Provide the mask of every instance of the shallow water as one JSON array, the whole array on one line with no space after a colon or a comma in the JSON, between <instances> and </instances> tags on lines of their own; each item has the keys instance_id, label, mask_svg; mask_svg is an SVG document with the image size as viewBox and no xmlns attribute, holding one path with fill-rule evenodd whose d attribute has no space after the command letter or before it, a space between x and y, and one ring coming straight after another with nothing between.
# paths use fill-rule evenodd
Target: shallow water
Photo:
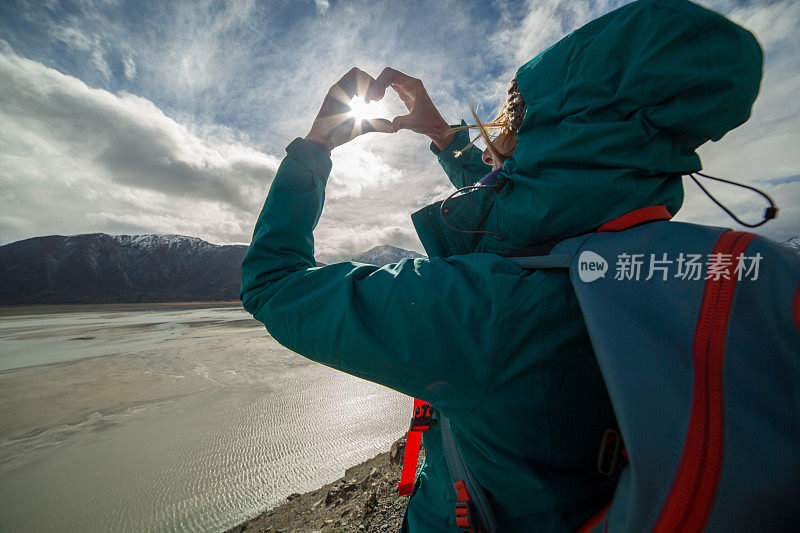
<instances>
[{"instance_id":1,"label":"shallow water","mask_svg":"<svg viewBox=\"0 0 800 533\"><path fill-rule=\"evenodd\" d=\"M282 501L289 493L308 491L341 476L345 469L386 449L406 428L410 400L393 391L314 364L281 347L239 307L148 311L97 310L87 313L61 313L0 319L0 357L4 370L0 375L0 530L133 531L212 531L224 529ZM78 358L82 344L91 358Z\"/></svg>"}]
</instances>

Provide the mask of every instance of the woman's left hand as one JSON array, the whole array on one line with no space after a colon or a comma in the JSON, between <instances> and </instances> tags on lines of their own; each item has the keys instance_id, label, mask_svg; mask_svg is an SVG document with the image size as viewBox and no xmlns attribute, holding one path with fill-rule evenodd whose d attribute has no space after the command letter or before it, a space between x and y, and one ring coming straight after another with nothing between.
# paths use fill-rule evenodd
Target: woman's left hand
<instances>
[{"instance_id":1,"label":"woman's left hand","mask_svg":"<svg viewBox=\"0 0 800 533\"><path fill-rule=\"evenodd\" d=\"M330 150L351 140L359 135L370 132L379 132L392 133L398 131L391 121L384 119L364 119L358 124L350 112L350 101L355 96L364 97L370 86L376 81L370 75L353 66L336 84L331 87L326 96L310 130L305 139L322 146Z\"/></svg>"}]
</instances>

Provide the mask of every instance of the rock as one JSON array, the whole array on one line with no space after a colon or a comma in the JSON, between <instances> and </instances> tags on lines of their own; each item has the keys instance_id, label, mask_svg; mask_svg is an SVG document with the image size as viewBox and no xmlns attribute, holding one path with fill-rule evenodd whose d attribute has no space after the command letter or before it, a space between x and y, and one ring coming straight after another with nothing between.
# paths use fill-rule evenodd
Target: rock
<instances>
[{"instance_id":1,"label":"rock","mask_svg":"<svg viewBox=\"0 0 800 533\"><path fill-rule=\"evenodd\" d=\"M367 499L364 505L365 513L370 513L378 504L378 499L377 495L374 490Z\"/></svg>"},{"instance_id":2,"label":"rock","mask_svg":"<svg viewBox=\"0 0 800 533\"><path fill-rule=\"evenodd\" d=\"M291 501L301 496L299 493L293 493L286 497L287 501Z\"/></svg>"},{"instance_id":3,"label":"rock","mask_svg":"<svg viewBox=\"0 0 800 533\"><path fill-rule=\"evenodd\" d=\"M392 445L389 453L390 457L390 464L401 464L403 460L406 445L405 440L405 436L394 443Z\"/></svg>"},{"instance_id":4,"label":"rock","mask_svg":"<svg viewBox=\"0 0 800 533\"><path fill-rule=\"evenodd\" d=\"M325 501L325 505L327 506L334 502L337 497L339 496L339 491L334 489L332 489L326 494Z\"/></svg>"}]
</instances>

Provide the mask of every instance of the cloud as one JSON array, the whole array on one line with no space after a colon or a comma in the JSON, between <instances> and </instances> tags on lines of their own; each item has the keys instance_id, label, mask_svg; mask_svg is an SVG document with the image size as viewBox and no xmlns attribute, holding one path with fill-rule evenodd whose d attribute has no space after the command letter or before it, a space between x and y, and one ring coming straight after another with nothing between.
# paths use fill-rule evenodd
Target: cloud
<instances>
[{"instance_id":1,"label":"cloud","mask_svg":"<svg viewBox=\"0 0 800 533\"><path fill-rule=\"evenodd\" d=\"M127 79L131 79L135 77L137 72L136 64L134 60L130 55L123 60L124 69L124 73Z\"/></svg>"},{"instance_id":2,"label":"cloud","mask_svg":"<svg viewBox=\"0 0 800 533\"><path fill-rule=\"evenodd\" d=\"M573 30L619 6L624 2L577 0L567 2L552 0L529 0L522 6L512 3L505 3L502 15L505 28L499 31L497 37L503 45L499 47L503 60L513 68L519 67Z\"/></svg>"},{"instance_id":3,"label":"cloud","mask_svg":"<svg viewBox=\"0 0 800 533\"><path fill-rule=\"evenodd\" d=\"M81 135L64 122L88 123L117 121L115 114L88 108L67 117L37 115L39 130L52 126L65 135L38 133L33 141L59 159L72 152L71 165L84 165L103 172L117 186L145 188L160 193L165 201L184 202L184 195L194 195L194 201L219 201L244 214L246 195L230 184L249 183L254 169L240 169L241 180L222 178L219 166L194 164L204 159L203 146L219 147L214 128L234 133L234 146L280 157L291 139L305 134L328 87L355 63L374 75L389 64L422 78L443 114L455 123L472 100L480 104L488 78L481 73L490 27L475 8L451 0L429 5L424 12L403 3L330 3L321 18L316 5L299 3L276 4L272 10L252 1L144 3L132 11L121 4L76 3L63 13L57 5L52 12L31 2L24 9L28 22L40 27L39 45L28 50L33 59L64 72L79 72L122 104L136 108L111 133L74 148L63 140ZM419 249L409 216L423 202L442 192L448 182L427 148L429 141L408 132L389 137L372 134L336 150L325 212L317 231L320 254L341 257L362 241L366 248L385 243ZM166 227L170 217L155 218L132 203L128 214L111 216L112 210L97 211L91 223L116 224L116 228ZM3 239L90 225L85 216L80 224L34 225L21 235L9 224ZM110 79L99 73L90 55L98 46L109 67ZM74 45L63 48L51 46L52 41L63 42L66 34ZM390 94L396 115L404 111L398 98ZM237 241L249 240L250 227L232 238ZM16 36L20 47L31 41L29 36ZM147 120L143 125L134 119L140 111ZM254 221L259 205L254 205L248 220ZM391 241L363 241L369 235L374 239L397 238ZM201 142L192 153L192 134ZM134 131L126 129L130 119L138 126ZM162 124L153 131L147 124ZM99 103L92 97L86 106Z\"/></svg>"},{"instance_id":4,"label":"cloud","mask_svg":"<svg viewBox=\"0 0 800 533\"><path fill-rule=\"evenodd\" d=\"M111 77L112 73L109 65L106 60L104 50L99 38L95 35L88 35L82 31L79 27L68 25L54 27L54 36L68 47L86 55L94 66L103 76L108 81Z\"/></svg>"},{"instance_id":5,"label":"cloud","mask_svg":"<svg viewBox=\"0 0 800 533\"><path fill-rule=\"evenodd\" d=\"M149 101L133 95L90 88L81 81L19 56L6 43L0 43L0 119L5 126L0 131L0 179L6 192L1 199L4 215L0 232L2 240L53 232L72 233L104 231L124 223L143 232L187 232L217 242L246 241L264 192L280 161L251 147L239 134L220 127L203 129L177 123ZM23 235L14 235L22 227L26 227Z\"/></svg>"},{"instance_id":6,"label":"cloud","mask_svg":"<svg viewBox=\"0 0 800 533\"><path fill-rule=\"evenodd\" d=\"M370 150L368 140L364 138L358 138L337 149L332 153L333 170L329 179L326 195L328 199L333 200L346 197L360 198L365 188L377 189L382 190L400 181L403 177L401 171L388 165L381 157Z\"/></svg>"},{"instance_id":7,"label":"cloud","mask_svg":"<svg viewBox=\"0 0 800 533\"><path fill-rule=\"evenodd\" d=\"M374 75L390 65L423 80L435 104L449 122L468 115L471 102L485 114L501 102L507 83L518 67L572 30L625 2L544 0L481 2L441 1L420 6L403 2L273 2L269 9L255 0L153 2L66 2L45 7L37 2L19 2L23 25L0 17L0 31L21 55L0 75L3 129L0 135L4 195L0 195L0 239L8 240L45 233L89 231L157 231L194 234L218 242L246 242L276 165L292 138L305 135L328 87L354 64ZM409 217L415 210L453 190L428 148L428 139L408 132L391 135L370 134L336 150L325 209L315 235L320 260L330 262L382 243L421 251ZM766 3L712 0L706 4L754 30L766 50L766 76L751 120L716 143L709 143L699 151L708 172L764 185L783 207L779 220L763 228L777 239L800 232L800 214L792 207L798 184L786 178L800 173L796 144L800 131L800 108L794 95L800 90L800 63L798 35L800 4L786 0ZM680 218L729 225L726 216L690 186ZM731 200L745 211L761 204L736 189ZM389 91L393 114L402 113L402 103Z\"/></svg>"},{"instance_id":8,"label":"cloud","mask_svg":"<svg viewBox=\"0 0 800 533\"><path fill-rule=\"evenodd\" d=\"M327 0L314 0L317 10L321 13L325 13L330 7L330 2Z\"/></svg>"},{"instance_id":9,"label":"cloud","mask_svg":"<svg viewBox=\"0 0 800 533\"><path fill-rule=\"evenodd\" d=\"M324 225L315 232L316 254L321 261L327 263L346 260L382 243L390 243L394 246L424 253L419 245L419 240L415 231L407 226L405 215L382 217L368 223L360 223L356 221L351 225L343 221L338 221L333 225Z\"/></svg>"}]
</instances>

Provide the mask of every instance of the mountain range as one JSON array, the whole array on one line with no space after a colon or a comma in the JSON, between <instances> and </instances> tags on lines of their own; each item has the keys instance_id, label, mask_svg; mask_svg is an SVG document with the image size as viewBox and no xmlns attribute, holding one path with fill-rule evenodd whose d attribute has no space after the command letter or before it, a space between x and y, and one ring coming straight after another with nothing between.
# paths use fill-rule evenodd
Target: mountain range
<instances>
[{"instance_id":1,"label":"mountain range","mask_svg":"<svg viewBox=\"0 0 800 533\"><path fill-rule=\"evenodd\" d=\"M240 265L248 246L243 245L215 245L195 237L172 235L112 235L97 233L72 236L49 236L32 238L0 246L0 304L110 303L237 300L240 284ZM373 248L354 257L353 261L381 266L399 261L404 258L421 258L422 254L388 245ZM800 254L800 235L780 243Z\"/></svg>"},{"instance_id":2,"label":"mountain range","mask_svg":"<svg viewBox=\"0 0 800 533\"><path fill-rule=\"evenodd\" d=\"M46 236L23 240L0 247L0 304L110 303L237 300L240 284L240 265L247 249L246 245L215 245L198 238L174 235L112 235L97 233L72 236ZM381 266L408 257L423 257L418 253L387 245L376 247L357 256L352 260Z\"/></svg>"}]
</instances>

